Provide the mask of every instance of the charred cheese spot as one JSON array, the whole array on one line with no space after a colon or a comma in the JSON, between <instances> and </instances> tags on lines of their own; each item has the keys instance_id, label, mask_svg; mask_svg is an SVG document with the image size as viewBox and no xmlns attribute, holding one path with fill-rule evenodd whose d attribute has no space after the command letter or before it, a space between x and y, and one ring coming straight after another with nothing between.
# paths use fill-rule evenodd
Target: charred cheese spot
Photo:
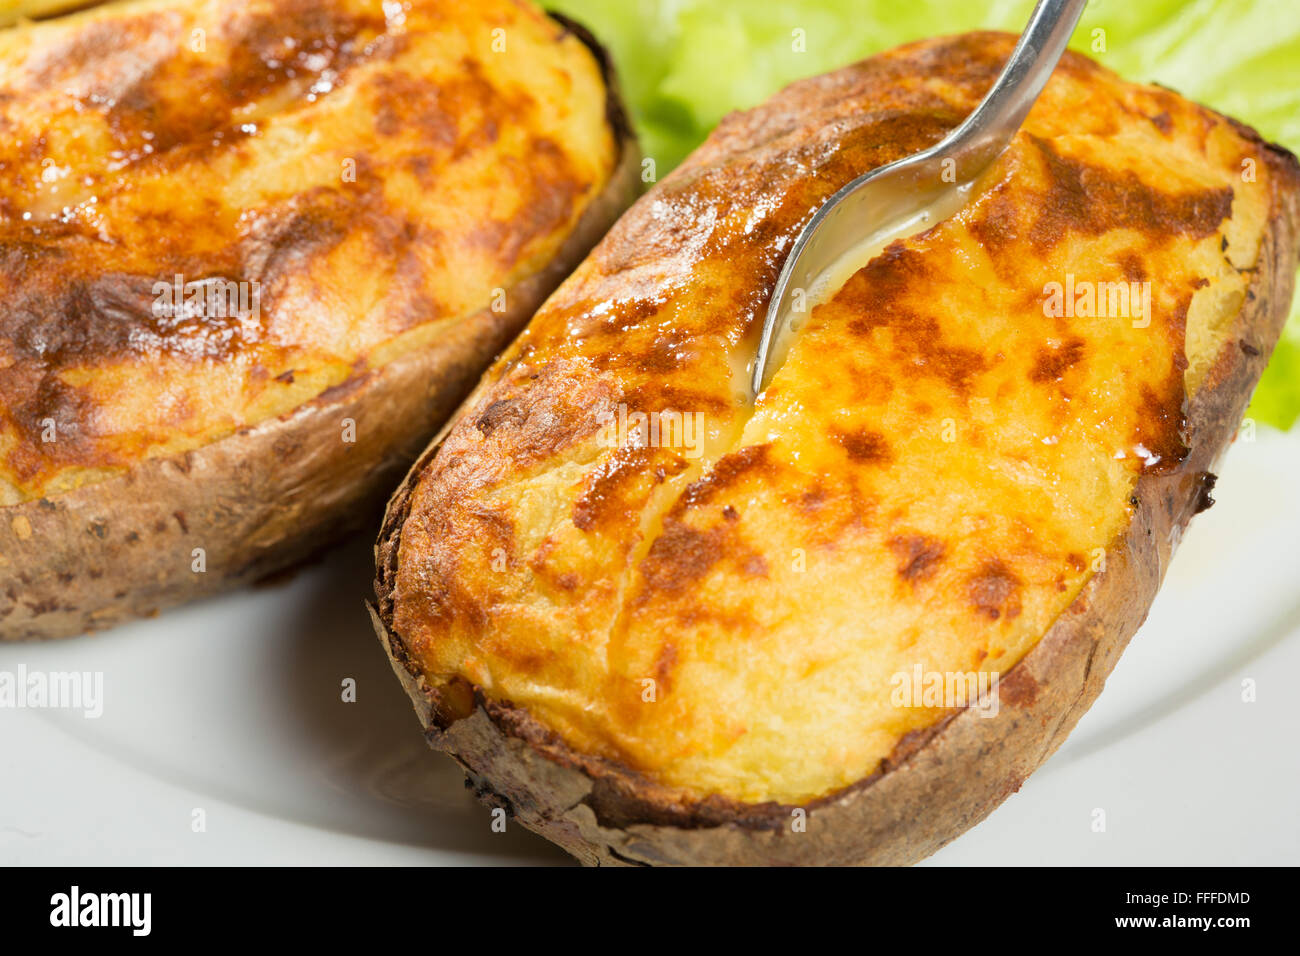
<instances>
[{"instance_id":1,"label":"charred cheese spot","mask_svg":"<svg viewBox=\"0 0 1300 956\"><path fill-rule=\"evenodd\" d=\"M572 521L579 530L588 531L599 525L608 525L618 518L632 515L641 501L627 497L628 485L638 482L644 475L648 462L657 456L653 450L639 447L622 450L587 477L585 489L573 505ZM675 459L673 470L680 471L684 466L684 461Z\"/></svg>"},{"instance_id":2,"label":"charred cheese spot","mask_svg":"<svg viewBox=\"0 0 1300 956\"><path fill-rule=\"evenodd\" d=\"M1021 608L1019 595L1024 582L1000 560L992 559L983 564L968 580L968 596L970 603L978 613L992 620L1004 617L1011 620L1020 614Z\"/></svg>"},{"instance_id":3,"label":"charred cheese spot","mask_svg":"<svg viewBox=\"0 0 1300 956\"><path fill-rule=\"evenodd\" d=\"M682 593L707 574L727 553L724 546L726 534L722 529L700 531L676 519L669 518L647 554L641 569L648 590Z\"/></svg>"},{"instance_id":4,"label":"charred cheese spot","mask_svg":"<svg viewBox=\"0 0 1300 956\"><path fill-rule=\"evenodd\" d=\"M762 473L770 467L768 458L770 447L763 445L754 445L724 456L707 474L687 487L670 512L670 516L678 517L690 509L703 507L716 500L718 496L748 476Z\"/></svg>"},{"instance_id":5,"label":"charred cheese spot","mask_svg":"<svg viewBox=\"0 0 1300 956\"><path fill-rule=\"evenodd\" d=\"M914 584L934 576L945 555L945 547L941 540L922 534L904 534L890 539L887 543L899 561L897 573L900 578L909 583Z\"/></svg>"},{"instance_id":6,"label":"charred cheese spot","mask_svg":"<svg viewBox=\"0 0 1300 956\"><path fill-rule=\"evenodd\" d=\"M1086 344L1081 338L1075 337L1064 343L1047 345L1040 349L1033 369L1030 374L1030 380L1035 383L1058 381L1065 372L1080 362L1084 358Z\"/></svg>"},{"instance_id":7,"label":"charred cheese spot","mask_svg":"<svg viewBox=\"0 0 1300 956\"><path fill-rule=\"evenodd\" d=\"M853 431L833 431L834 438L844 449L850 459L857 463L866 463L887 464L891 459L889 445L884 435L877 431L866 429Z\"/></svg>"},{"instance_id":8,"label":"charred cheese spot","mask_svg":"<svg viewBox=\"0 0 1300 956\"><path fill-rule=\"evenodd\" d=\"M476 419L475 426L484 437L489 437L499 424L508 423L517 426L521 425L524 419L524 410L518 402L510 399L499 399L491 403Z\"/></svg>"},{"instance_id":9,"label":"charred cheese spot","mask_svg":"<svg viewBox=\"0 0 1300 956\"><path fill-rule=\"evenodd\" d=\"M1050 142L1029 134L1028 139L1037 150L1048 180L1045 201L1030 232L1030 241L1040 247L1055 245L1071 232L1095 235L1118 229L1135 229L1150 241L1157 243L1179 235L1202 238L1216 231L1230 213L1234 194L1231 186L1168 194L1128 169L1118 174L1101 166L1061 154Z\"/></svg>"},{"instance_id":10,"label":"charred cheese spot","mask_svg":"<svg viewBox=\"0 0 1300 956\"><path fill-rule=\"evenodd\" d=\"M883 339L894 352L903 374L936 376L955 391L965 391L970 380L989 360L977 350L952 344L945 340L940 322L934 317L907 306L904 300L919 286L927 282L928 268L922 256L897 241L854 276L834 300L835 310L852 314L846 326L851 333L877 342ZM823 306L814 310L814 322L818 312Z\"/></svg>"}]
</instances>

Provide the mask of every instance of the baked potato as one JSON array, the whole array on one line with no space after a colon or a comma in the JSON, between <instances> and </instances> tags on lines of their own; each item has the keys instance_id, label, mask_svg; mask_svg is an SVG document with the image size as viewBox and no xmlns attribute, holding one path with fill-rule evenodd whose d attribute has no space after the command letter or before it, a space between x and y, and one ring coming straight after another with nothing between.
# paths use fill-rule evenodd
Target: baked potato
<instances>
[{"instance_id":1,"label":"baked potato","mask_svg":"<svg viewBox=\"0 0 1300 956\"><path fill-rule=\"evenodd\" d=\"M374 525L393 486L496 355L637 194L637 154L603 55L584 31L521 3L351 0L132 0L0 32L0 638L49 638L91 630L265 575L306 556L347 529Z\"/></svg>"},{"instance_id":2,"label":"baked potato","mask_svg":"<svg viewBox=\"0 0 1300 956\"><path fill-rule=\"evenodd\" d=\"M640 199L542 308L412 470L390 503L378 542L374 625L434 747L455 757L480 797L590 864L907 864L923 858L986 816L1058 747L1093 700L1149 607L1184 525L1210 502L1216 460L1230 442L1287 313L1296 266L1300 173L1295 157L1245 127L1162 88L1128 83L1081 55L1067 53L1014 142L953 218L887 247L805 317L769 387L752 401L746 385L760 324L780 268L801 226L832 192L863 172L935 143L977 104L1011 51L1015 37L985 32L920 42L791 86L754 110L730 116L686 162Z\"/></svg>"}]
</instances>

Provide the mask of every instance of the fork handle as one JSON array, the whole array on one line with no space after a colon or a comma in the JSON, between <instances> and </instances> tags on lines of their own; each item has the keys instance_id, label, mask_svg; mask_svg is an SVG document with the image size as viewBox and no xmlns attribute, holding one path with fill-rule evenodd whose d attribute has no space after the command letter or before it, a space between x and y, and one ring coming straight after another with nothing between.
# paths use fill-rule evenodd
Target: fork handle
<instances>
[{"instance_id":1,"label":"fork handle","mask_svg":"<svg viewBox=\"0 0 1300 956\"><path fill-rule=\"evenodd\" d=\"M1064 51L1088 0L1040 0L1032 14L1029 22L998 78L975 110L937 146L936 151L952 149L957 163L957 180L961 182L976 175L999 155L1021 126Z\"/></svg>"}]
</instances>

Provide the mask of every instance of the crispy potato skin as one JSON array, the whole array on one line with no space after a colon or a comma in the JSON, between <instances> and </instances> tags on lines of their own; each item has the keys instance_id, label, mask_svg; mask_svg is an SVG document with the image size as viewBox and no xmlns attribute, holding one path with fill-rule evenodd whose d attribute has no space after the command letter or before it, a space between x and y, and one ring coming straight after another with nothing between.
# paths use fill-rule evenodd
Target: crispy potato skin
<instances>
[{"instance_id":1,"label":"crispy potato skin","mask_svg":"<svg viewBox=\"0 0 1300 956\"><path fill-rule=\"evenodd\" d=\"M1164 90L1124 83L1083 57L1068 54L1014 145L961 216L889 249L810 316L785 365L752 411L736 395L735 354L747 355L785 251L816 204L854 175L934 142L978 101L1015 41L997 33L926 41L791 87L754 111L729 118L685 165L643 198L544 307L393 496L377 546L375 626L434 746L457 757L479 793L588 863L909 863L926 856L984 817L1054 751L1095 697L1152 601L1180 531L1205 501L1209 473L1231 438L1288 310L1297 255L1300 179L1295 159L1247 129ZM1001 675L997 717L962 708L886 708L888 670L913 659L932 671L989 667ZM1043 283L1071 272L1095 281L1152 281L1150 324L1045 317ZM605 448L597 416L621 404L648 413L703 408L712 426L698 464L671 448ZM811 583L777 571L797 546L823 561ZM968 428L954 457L932 433L951 416ZM658 700L642 703L643 677L657 680ZM1239 178L1243 158L1258 166L1253 183ZM806 833L790 826L798 809L808 812Z\"/></svg>"},{"instance_id":2,"label":"crispy potato skin","mask_svg":"<svg viewBox=\"0 0 1300 956\"><path fill-rule=\"evenodd\" d=\"M6 171L0 191L0 639L46 638L80 633L257 578L302 558L347 529L364 526L389 489L488 364L637 193L637 152L603 56L586 32L516 3L460 4L421 0L388 19L378 3L213 0L197 4L144 0L0 32L0 169ZM258 309L178 315L156 311L157 286L177 277L258 284ZM512 56L492 52L494 29L506 29ZM202 53L189 46L195 29L206 31Z\"/></svg>"}]
</instances>

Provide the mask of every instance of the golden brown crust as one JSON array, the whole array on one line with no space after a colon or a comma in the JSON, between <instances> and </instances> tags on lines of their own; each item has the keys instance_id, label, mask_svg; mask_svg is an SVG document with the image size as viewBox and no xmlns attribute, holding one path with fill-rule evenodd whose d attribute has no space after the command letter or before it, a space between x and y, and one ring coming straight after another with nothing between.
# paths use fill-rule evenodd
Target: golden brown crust
<instances>
[{"instance_id":1,"label":"golden brown crust","mask_svg":"<svg viewBox=\"0 0 1300 956\"><path fill-rule=\"evenodd\" d=\"M435 458L436 445L427 451L394 498L378 543L375 626L434 746L456 756L483 799L509 808L523 824L555 841L587 863L907 863L922 858L982 819L1054 751L1096 696L1125 644L1146 614L1181 528L1203 504L1207 476L1230 440L1287 313L1296 262L1300 175L1293 157L1237 125L1268 169L1267 228L1242 301L1193 394L1185 419L1169 429L1167 411L1143 419L1183 447L1166 446L1175 465L1145 470L1133 488L1131 520L1108 549L1105 570L1089 577L1067 609L1000 683L1001 713L990 720L969 709L902 739L876 773L831 794L799 804L748 804L667 787L609 757L578 751L524 709L485 694L464 677L430 683L407 635L394 625L394 601L409 598L398 593L399 550L414 487ZM919 538L895 542L902 578L924 578L937 555L931 541ZM491 377L465 405L492 429L510 416L510 408L491 404ZM553 406L547 421L555 432L532 435L540 456L548 446L567 439L563 407ZM1000 607L1004 591L993 575L972 591L976 606ZM859 434L844 444L866 461L880 454L879 443ZM1149 208L1144 225L1189 221L1189 214ZM761 109L733 125L749 134L766 119ZM790 826L796 808L808 811L806 833ZM1044 379L1055 377L1059 354L1041 362ZM718 153L726 131L700 151ZM819 81L832 88L846 79L834 74ZM1189 211L1191 220L1203 214L1208 197ZM1084 69L1068 58L1065 69ZM528 462L526 443L517 452Z\"/></svg>"},{"instance_id":2,"label":"golden brown crust","mask_svg":"<svg viewBox=\"0 0 1300 956\"><path fill-rule=\"evenodd\" d=\"M429 437L472 386L484 368L617 217L639 190L639 152L622 108L608 60L586 31L565 20L558 35L576 34L597 58L605 85L604 120L616 145L616 165L546 260L515 269L504 290L505 309L488 307L440 324L437 334L379 364L357 363L345 380L291 409L212 442L174 454L147 456L110 477L0 508L0 640L53 638L94 630L258 578L297 561L348 531L369 523L388 491ZM84 328L91 341L106 331L92 323ZM84 349L91 343L73 336L68 349ZM30 287L4 287L30 299Z\"/></svg>"},{"instance_id":3,"label":"golden brown crust","mask_svg":"<svg viewBox=\"0 0 1300 956\"><path fill-rule=\"evenodd\" d=\"M618 157L598 65L578 38L531 6L495 0L475 5L429 0L394 7L354 0L206 0L197 4L137 0L0 32L0 464L0 505L67 490L154 455L187 451L274 417L426 340L434 323L459 321L549 261L605 182ZM493 35L508 35L514 47L498 52Z\"/></svg>"}]
</instances>

